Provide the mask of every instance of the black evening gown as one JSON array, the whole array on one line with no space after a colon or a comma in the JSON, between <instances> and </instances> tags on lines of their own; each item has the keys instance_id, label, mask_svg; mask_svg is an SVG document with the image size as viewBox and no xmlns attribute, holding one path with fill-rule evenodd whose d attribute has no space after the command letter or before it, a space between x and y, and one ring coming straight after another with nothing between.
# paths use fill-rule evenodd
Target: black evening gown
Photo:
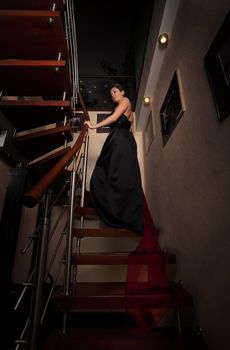
<instances>
[{"instance_id":1,"label":"black evening gown","mask_svg":"<svg viewBox=\"0 0 230 350\"><path fill-rule=\"evenodd\" d=\"M122 115L117 121L110 125L111 131L104 144L92 174L90 185L90 198L93 205L96 209L102 221L110 227L128 229L132 230L143 235L143 223L144 217L143 212L144 208L143 193L141 182L140 170L137 155L137 146L133 135L130 130L131 124L126 116Z\"/></svg>"}]
</instances>

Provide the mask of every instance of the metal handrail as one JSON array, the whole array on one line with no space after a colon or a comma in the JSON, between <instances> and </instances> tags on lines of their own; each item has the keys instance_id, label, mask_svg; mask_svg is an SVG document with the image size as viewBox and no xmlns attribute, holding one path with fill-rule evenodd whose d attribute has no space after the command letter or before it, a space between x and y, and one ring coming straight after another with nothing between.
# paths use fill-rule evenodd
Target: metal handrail
<instances>
[{"instance_id":1,"label":"metal handrail","mask_svg":"<svg viewBox=\"0 0 230 350\"><path fill-rule=\"evenodd\" d=\"M74 14L74 5L73 0L66 0L66 5L65 20L66 30L67 42L70 53L70 62L69 67L70 71L70 75L72 83L72 105L73 111L75 111L78 95L77 96L78 86L78 74L77 49L76 30Z\"/></svg>"}]
</instances>

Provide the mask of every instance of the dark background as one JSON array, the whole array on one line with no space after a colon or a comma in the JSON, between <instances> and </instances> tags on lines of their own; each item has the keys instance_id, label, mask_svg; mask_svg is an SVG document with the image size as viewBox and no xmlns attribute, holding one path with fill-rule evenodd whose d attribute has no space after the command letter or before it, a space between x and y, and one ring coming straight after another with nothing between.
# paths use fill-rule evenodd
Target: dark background
<instances>
[{"instance_id":1,"label":"dark background","mask_svg":"<svg viewBox=\"0 0 230 350\"><path fill-rule=\"evenodd\" d=\"M111 109L111 101L109 95L109 88L110 84L117 81L123 84L129 97L135 106L135 101L142 69L150 22L152 15L154 0L133 1L129 0L112 2L105 0L92 1L78 0L75 4L75 11L77 38L78 63L80 82L80 89L87 107L94 109Z\"/></svg>"}]
</instances>

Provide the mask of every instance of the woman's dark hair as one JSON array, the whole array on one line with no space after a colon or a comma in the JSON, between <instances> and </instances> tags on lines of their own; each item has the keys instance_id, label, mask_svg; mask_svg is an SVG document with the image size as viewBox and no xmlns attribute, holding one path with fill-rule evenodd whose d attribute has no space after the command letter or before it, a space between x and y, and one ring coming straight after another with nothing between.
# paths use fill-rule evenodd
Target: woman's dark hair
<instances>
[{"instance_id":1,"label":"woman's dark hair","mask_svg":"<svg viewBox=\"0 0 230 350\"><path fill-rule=\"evenodd\" d=\"M128 97L130 101L132 106L132 110L134 110L134 106L132 100L129 96L129 92L128 94L127 92L121 83L114 83L110 85L109 91L111 91L112 88L116 88L120 91L124 91L124 96Z\"/></svg>"},{"instance_id":2,"label":"woman's dark hair","mask_svg":"<svg viewBox=\"0 0 230 350\"><path fill-rule=\"evenodd\" d=\"M122 85L118 83L113 83L115 84L111 84L110 87L109 91L111 91L111 89L115 87L116 88L120 91L125 91Z\"/></svg>"}]
</instances>

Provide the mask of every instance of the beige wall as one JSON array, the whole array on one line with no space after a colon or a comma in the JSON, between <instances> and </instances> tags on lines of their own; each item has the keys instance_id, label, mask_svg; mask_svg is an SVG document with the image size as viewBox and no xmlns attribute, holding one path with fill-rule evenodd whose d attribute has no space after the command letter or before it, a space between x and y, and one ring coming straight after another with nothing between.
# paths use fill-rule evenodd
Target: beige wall
<instances>
[{"instance_id":1,"label":"beige wall","mask_svg":"<svg viewBox=\"0 0 230 350\"><path fill-rule=\"evenodd\" d=\"M229 9L229 0L216 1L198 0L200 1L188 0L181 3L168 47L166 50L156 89L152 91L153 99L153 110L156 127L156 137L144 159L146 192L153 216L160 231L160 245L177 255L177 278L183 280L186 288L194 295L196 317L195 322L204 329L204 337L211 350L225 350L230 349L229 331L230 291L230 230L230 116L220 124L218 121L214 103L203 62L204 57L216 33ZM159 116L159 112L175 69L179 71L186 108L185 112L165 147L163 148Z\"/></svg>"}]
</instances>

